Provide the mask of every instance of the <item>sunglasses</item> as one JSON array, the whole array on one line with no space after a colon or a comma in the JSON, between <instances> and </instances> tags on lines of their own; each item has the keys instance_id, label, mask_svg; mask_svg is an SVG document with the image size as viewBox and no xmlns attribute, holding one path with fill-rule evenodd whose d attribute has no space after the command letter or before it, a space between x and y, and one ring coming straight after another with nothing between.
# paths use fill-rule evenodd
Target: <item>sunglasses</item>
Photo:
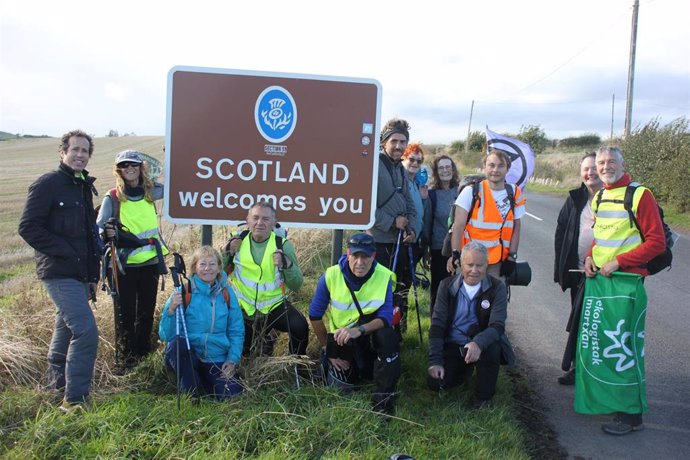
<instances>
[{"instance_id":1,"label":"sunglasses","mask_svg":"<svg viewBox=\"0 0 690 460\"><path fill-rule=\"evenodd\" d=\"M407 160L408 162L412 164L416 163L417 164L421 164L423 163L423 159L419 158L408 157Z\"/></svg>"},{"instance_id":2,"label":"sunglasses","mask_svg":"<svg viewBox=\"0 0 690 460\"><path fill-rule=\"evenodd\" d=\"M122 169L126 169L131 167L135 167L135 168L140 166L140 163L128 162L123 162L118 164L118 168Z\"/></svg>"}]
</instances>

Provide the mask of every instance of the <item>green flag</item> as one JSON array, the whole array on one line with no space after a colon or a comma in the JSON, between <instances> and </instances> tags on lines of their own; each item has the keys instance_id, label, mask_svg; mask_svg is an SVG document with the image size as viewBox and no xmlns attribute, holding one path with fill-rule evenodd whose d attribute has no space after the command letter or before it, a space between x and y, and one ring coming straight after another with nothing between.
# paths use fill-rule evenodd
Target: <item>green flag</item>
<instances>
[{"instance_id":1,"label":"green flag","mask_svg":"<svg viewBox=\"0 0 690 460\"><path fill-rule=\"evenodd\" d=\"M576 363L577 369L574 408L576 412L587 414L606 414L616 412L643 413L648 411L644 366L644 337L647 296L640 275L620 272L614 272L610 278L599 275L586 280L579 332Z\"/></svg>"}]
</instances>

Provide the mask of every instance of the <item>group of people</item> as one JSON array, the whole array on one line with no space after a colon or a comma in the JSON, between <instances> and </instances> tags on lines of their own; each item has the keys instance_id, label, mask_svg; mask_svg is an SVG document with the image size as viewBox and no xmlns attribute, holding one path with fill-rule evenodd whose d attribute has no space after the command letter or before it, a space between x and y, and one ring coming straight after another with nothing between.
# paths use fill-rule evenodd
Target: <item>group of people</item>
<instances>
[{"instance_id":1,"label":"group of people","mask_svg":"<svg viewBox=\"0 0 690 460\"><path fill-rule=\"evenodd\" d=\"M401 372L401 335L407 324L409 290L416 281L416 265L422 263L431 270L431 325L429 331L428 387L437 391L467 382L475 368L477 375L472 408L485 408L494 396L500 364L514 363L514 353L505 333L508 299L505 281L515 269L525 200L520 188L505 181L512 160L505 151L489 148L483 160L484 179L462 188L458 169L451 157L439 154L432 160L430 185L422 166L426 155L421 144L409 143L409 123L393 118L381 129L375 225L367 231L348 237L346 254L320 277L308 310L309 319L288 300L287 291L298 291L304 281L293 243L277 230L276 210L268 202L257 202L247 213L247 229L232 236L221 252L207 245L192 254L190 279L171 294L162 310L158 333L165 343L165 365L177 373L184 391L209 394L221 399L239 394L243 390L236 373L244 354L271 355L278 331L287 332L290 354L306 355L310 325L320 346L324 382L349 392L360 380L374 380L373 409L392 415ZM59 168L31 184L19 228L20 235L36 250L37 271L56 307L55 325L48 358L52 386L64 393L63 408L70 409L88 399L98 343L98 328L89 304L98 283L103 241L114 248L105 268L117 292L116 356L125 371L153 350L151 339L161 260L169 252L159 233L155 201L163 197L163 186L152 179L143 154L130 150L118 153L113 169L116 186L104 197L97 217L93 207L94 180L85 169L93 152L93 138L81 131L72 131L61 137ZM663 229L652 194L642 187L634 202L640 225L639 244L628 244L637 230L624 228L623 219L600 226L590 203L603 184L605 203L613 203L631 178L624 172L621 150L606 147L583 158L581 167L582 187L571 192L558 218L554 280L570 291L573 307L569 328L577 336L576 293L584 278L620 270L646 274L643 264L664 249ZM620 414L603 430L617 435L642 428L641 414ZM566 349L567 373L558 381L571 385L576 369L573 344ZM443 256L442 247L450 232L451 257ZM140 244L118 244L129 235Z\"/></svg>"},{"instance_id":2,"label":"group of people","mask_svg":"<svg viewBox=\"0 0 690 460\"><path fill-rule=\"evenodd\" d=\"M571 190L558 216L555 240L554 280L564 291L570 288L571 312L566 329L569 333L562 364L565 374L557 379L561 385L573 385L578 367L576 357L578 337L581 333L580 324L585 279L600 275L609 278L616 272L633 273L640 275L643 279L650 274L647 264L666 250L666 242L664 230L658 205L650 190L645 187L636 185L630 212L625 207L626 190L633 184L632 179L625 169L625 163L621 150L616 147L605 146L582 157L580 168L581 186ZM602 425L602 431L612 435L624 435L644 429L642 413L622 406L610 422Z\"/></svg>"}]
</instances>

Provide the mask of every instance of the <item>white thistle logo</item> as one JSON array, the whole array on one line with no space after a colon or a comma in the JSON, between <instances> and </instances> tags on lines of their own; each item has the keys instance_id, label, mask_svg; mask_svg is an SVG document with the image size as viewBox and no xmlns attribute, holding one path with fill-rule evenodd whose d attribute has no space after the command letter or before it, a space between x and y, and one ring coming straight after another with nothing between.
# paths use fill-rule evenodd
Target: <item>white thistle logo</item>
<instances>
[{"instance_id":1,"label":"white thistle logo","mask_svg":"<svg viewBox=\"0 0 690 460\"><path fill-rule=\"evenodd\" d=\"M269 126L274 130L282 130L289 124L292 117L292 113L286 114L284 113L282 108L287 101L277 98L269 100L270 110L263 110L261 113L264 123Z\"/></svg>"},{"instance_id":2,"label":"white thistle logo","mask_svg":"<svg viewBox=\"0 0 690 460\"><path fill-rule=\"evenodd\" d=\"M603 350L603 357L617 359L616 365L615 367L617 372L622 372L634 366L636 361L632 350L625 343L630 340L632 334L628 331L621 333L621 329L625 322L625 320L620 320L618 323L615 331L605 330L604 332L613 342L613 344ZM644 338L644 333L643 331L638 334L639 338ZM644 356L644 349L642 352L642 356Z\"/></svg>"}]
</instances>

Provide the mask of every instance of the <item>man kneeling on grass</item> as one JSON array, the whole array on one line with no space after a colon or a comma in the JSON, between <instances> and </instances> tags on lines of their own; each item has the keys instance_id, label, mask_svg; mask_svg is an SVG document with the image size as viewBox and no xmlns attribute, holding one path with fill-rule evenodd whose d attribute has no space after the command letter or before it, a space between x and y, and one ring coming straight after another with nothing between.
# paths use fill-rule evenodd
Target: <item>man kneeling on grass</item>
<instances>
[{"instance_id":1,"label":"man kneeling on grass","mask_svg":"<svg viewBox=\"0 0 690 460\"><path fill-rule=\"evenodd\" d=\"M506 287L502 281L487 274L488 262L488 249L476 241L471 241L463 247L461 258L461 273L443 280L439 287L431 321L429 351L428 386L434 391L459 385L469 380L476 365L477 377L472 408L480 409L488 405L494 395L501 361L502 348L508 364L512 364L514 354L504 334L507 306Z\"/></svg>"},{"instance_id":2,"label":"man kneeling on grass","mask_svg":"<svg viewBox=\"0 0 690 460\"><path fill-rule=\"evenodd\" d=\"M322 347L323 363L327 384L336 386L347 391L361 379L374 380L373 410L390 415L394 413L394 400L395 388L401 372L399 353L399 341L392 326L393 314L393 273L375 261L375 239L366 233L358 233L349 238L347 255L341 257L337 265L331 266L319 280L309 310L310 319L316 336ZM330 333L327 333L323 320L324 314L327 318Z\"/></svg>"}]
</instances>

